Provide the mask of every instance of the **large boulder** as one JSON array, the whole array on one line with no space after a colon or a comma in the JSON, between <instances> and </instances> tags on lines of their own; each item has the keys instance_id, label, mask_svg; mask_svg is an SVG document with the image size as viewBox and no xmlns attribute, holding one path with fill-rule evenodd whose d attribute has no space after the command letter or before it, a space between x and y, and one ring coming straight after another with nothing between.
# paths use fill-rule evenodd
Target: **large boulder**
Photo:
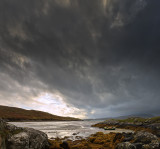
<instances>
[{"instance_id":1,"label":"large boulder","mask_svg":"<svg viewBox=\"0 0 160 149\"><path fill-rule=\"evenodd\" d=\"M151 133L142 131L137 132L134 136L134 143L141 143L142 145L142 149L159 149L160 147L160 145L159 140L157 136Z\"/></svg>"},{"instance_id":2,"label":"large boulder","mask_svg":"<svg viewBox=\"0 0 160 149\"><path fill-rule=\"evenodd\" d=\"M137 143L135 142L140 142L146 144L152 143L151 142L156 140L157 141L158 141L158 137L155 135L154 135L151 133L143 131L141 131L137 132L134 136L134 142Z\"/></svg>"},{"instance_id":3,"label":"large boulder","mask_svg":"<svg viewBox=\"0 0 160 149\"><path fill-rule=\"evenodd\" d=\"M47 135L43 132L30 128L25 128L17 127L11 124L9 124L5 122L2 120L0 120L0 149L48 149L49 147L48 139Z\"/></svg>"},{"instance_id":4,"label":"large boulder","mask_svg":"<svg viewBox=\"0 0 160 149\"><path fill-rule=\"evenodd\" d=\"M7 139L7 145L8 149L47 149L49 146L48 142L48 138L46 134L40 131L30 128L25 128L23 131L18 133L11 136Z\"/></svg>"}]
</instances>

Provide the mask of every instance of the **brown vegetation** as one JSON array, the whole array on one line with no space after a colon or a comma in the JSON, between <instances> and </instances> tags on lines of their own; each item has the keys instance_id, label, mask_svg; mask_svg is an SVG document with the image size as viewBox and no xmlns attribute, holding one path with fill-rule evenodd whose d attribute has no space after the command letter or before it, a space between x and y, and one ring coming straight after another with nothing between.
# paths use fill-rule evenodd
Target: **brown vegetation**
<instances>
[{"instance_id":1,"label":"brown vegetation","mask_svg":"<svg viewBox=\"0 0 160 149\"><path fill-rule=\"evenodd\" d=\"M124 137L123 134L119 133L113 133L105 134L102 132L98 132L95 134L90 136L89 138L80 140L72 141L71 140L67 141L66 141L68 145L68 149L115 149L115 147L116 147L118 143L123 142ZM58 139L53 140L49 140L50 144L51 144L50 149L63 149L62 144L62 140L57 138Z\"/></svg>"},{"instance_id":2,"label":"brown vegetation","mask_svg":"<svg viewBox=\"0 0 160 149\"><path fill-rule=\"evenodd\" d=\"M63 117L55 115L53 115L49 113L40 111L30 110L26 110L19 108L3 106L0 106L0 118L10 121L44 121L42 120L47 121L63 121L80 120L80 119L69 117Z\"/></svg>"}]
</instances>

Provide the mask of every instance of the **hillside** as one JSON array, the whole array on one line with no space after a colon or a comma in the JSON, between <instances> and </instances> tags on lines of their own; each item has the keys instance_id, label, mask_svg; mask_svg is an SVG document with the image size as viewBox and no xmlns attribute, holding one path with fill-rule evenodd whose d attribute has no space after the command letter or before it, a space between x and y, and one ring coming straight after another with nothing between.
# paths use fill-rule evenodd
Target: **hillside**
<instances>
[{"instance_id":1,"label":"hillside","mask_svg":"<svg viewBox=\"0 0 160 149\"><path fill-rule=\"evenodd\" d=\"M45 112L33 110L27 110L19 108L13 107L4 106L0 106L0 118L10 121L73 121L71 120L76 121L81 120L77 118L67 117L63 117L55 115Z\"/></svg>"}]
</instances>

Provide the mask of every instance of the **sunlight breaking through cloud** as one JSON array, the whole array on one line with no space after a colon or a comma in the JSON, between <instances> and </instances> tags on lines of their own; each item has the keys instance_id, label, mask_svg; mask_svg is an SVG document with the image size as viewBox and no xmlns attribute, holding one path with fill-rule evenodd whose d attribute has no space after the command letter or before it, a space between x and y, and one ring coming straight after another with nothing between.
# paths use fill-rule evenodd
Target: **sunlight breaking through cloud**
<instances>
[{"instance_id":1,"label":"sunlight breaking through cloud","mask_svg":"<svg viewBox=\"0 0 160 149\"><path fill-rule=\"evenodd\" d=\"M38 96L39 97L34 98L35 103L37 104L35 105L40 104L44 105L42 106L37 106L37 110L41 110L57 115L64 116L68 116L82 118L86 118L86 112L85 110L76 108L71 105L70 105L66 103L65 102L62 96L57 94L45 93L43 93Z\"/></svg>"}]
</instances>

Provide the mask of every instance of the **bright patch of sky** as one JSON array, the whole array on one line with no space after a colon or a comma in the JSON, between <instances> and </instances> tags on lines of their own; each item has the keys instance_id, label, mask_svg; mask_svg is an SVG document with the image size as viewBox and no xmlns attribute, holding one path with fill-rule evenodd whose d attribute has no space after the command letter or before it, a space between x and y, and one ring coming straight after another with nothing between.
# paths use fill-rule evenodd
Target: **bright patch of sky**
<instances>
[{"instance_id":1,"label":"bright patch of sky","mask_svg":"<svg viewBox=\"0 0 160 149\"><path fill-rule=\"evenodd\" d=\"M86 118L86 114L85 110L76 108L71 105L65 103L64 98L57 94L46 93L42 93L42 94L35 98L34 97L34 102L32 103L33 107L35 105L34 109L45 111L56 115L64 116L68 116L82 118ZM38 105L44 105L42 106L36 106Z\"/></svg>"}]
</instances>

